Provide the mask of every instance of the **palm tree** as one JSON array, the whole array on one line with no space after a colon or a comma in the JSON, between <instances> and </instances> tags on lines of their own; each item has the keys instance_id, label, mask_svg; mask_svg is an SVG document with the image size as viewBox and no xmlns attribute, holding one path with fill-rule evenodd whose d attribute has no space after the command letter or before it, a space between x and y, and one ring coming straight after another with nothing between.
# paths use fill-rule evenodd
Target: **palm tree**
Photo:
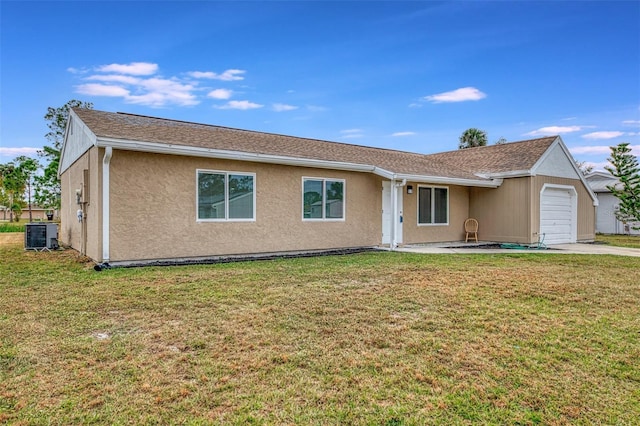
<instances>
[{"instance_id":1,"label":"palm tree","mask_svg":"<svg viewBox=\"0 0 640 426\"><path fill-rule=\"evenodd\" d=\"M459 149L463 149L482 146L487 146L487 134L485 131L475 128L469 128L463 132L459 139Z\"/></svg>"}]
</instances>

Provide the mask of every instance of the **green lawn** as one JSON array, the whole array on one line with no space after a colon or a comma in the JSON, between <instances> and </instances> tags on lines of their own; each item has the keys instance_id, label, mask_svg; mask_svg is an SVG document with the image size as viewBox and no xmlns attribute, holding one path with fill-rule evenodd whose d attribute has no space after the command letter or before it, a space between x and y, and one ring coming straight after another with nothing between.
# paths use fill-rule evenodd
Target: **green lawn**
<instances>
[{"instance_id":1,"label":"green lawn","mask_svg":"<svg viewBox=\"0 0 640 426\"><path fill-rule=\"evenodd\" d=\"M181 267L115 269L96 272L71 251L47 253L25 252L16 244L0 246L0 422L19 424L341 424L367 425L478 424L636 424L640 414L640 257L541 254L421 255L381 252L354 255Z\"/></svg>"},{"instance_id":2,"label":"green lawn","mask_svg":"<svg viewBox=\"0 0 640 426\"><path fill-rule=\"evenodd\" d=\"M615 246L627 247L632 248L640 248L640 235L611 235L597 234L596 237L596 242L599 242L609 244Z\"/></svg>"}]
</instances>

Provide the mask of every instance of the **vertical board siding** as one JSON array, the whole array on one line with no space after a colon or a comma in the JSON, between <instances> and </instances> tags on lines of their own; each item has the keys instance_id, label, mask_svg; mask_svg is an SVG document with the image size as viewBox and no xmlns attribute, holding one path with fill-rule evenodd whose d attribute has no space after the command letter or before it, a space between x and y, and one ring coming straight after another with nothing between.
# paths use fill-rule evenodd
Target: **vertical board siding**
<instances>
[{"instance_id":1,"label":"vertical board siding","mask_svg":"<svg viewBox=\"0 0 640 426\"><path fill-rule=\"evenodd\" d=\"M595 240L595 214L596 208L588 191L580 180L574 179L545 176L538 176L534 177L534 188L532 196L535 204L539 205L540 201L540 192L545 183L558 185L573 186L577 193L577 214L578 218L577 229L577 241L584 241L586 242ZM533 217L532 224L537 231L540 227L540 208L533 210Z\"/></svg>"},{"instance_id":2,"label":"vertical board siding","mask_svg":"<svg viewBox=\"0 0 640 426\"><path fill-rule=\"evenodd\" d=\"M478 238L484 241L526 243L532 242L531 227L530 177L505 179L500 187L495 189L487 188L470 188L469 216L477 219L479 223Z\"/></svg>"}]
</instances>

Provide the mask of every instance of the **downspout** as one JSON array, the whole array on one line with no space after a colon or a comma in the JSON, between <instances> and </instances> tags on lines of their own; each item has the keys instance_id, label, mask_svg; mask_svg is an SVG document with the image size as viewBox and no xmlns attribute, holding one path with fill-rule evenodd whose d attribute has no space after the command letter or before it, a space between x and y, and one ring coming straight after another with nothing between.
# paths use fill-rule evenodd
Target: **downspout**
<instances>
[{"instance_id":1,"label":"downspout","mask_svg":"<svg viewBox=\"0 0 640 426\"><path fill-rule=\"evenodd\" d=\"M399 183L394 179L391 180L392 194L392 211L391 244L391 250L394 250L398 245L397 239L399 214L397 192L398 188L405 186L407 181L404 179Z\"/></svg>"},{"instance_id":2,"label":"downspout","mask_svg":"<svg viewBox=\"0 0 640 426\"><path fill-rule=\"evenodd\" d=\"M110 163L112 156L112 147L108 146L105 149L105 153L103 158L102 181L102 251L103 249L102 257L102 261L105 265L109 265L110 241L109 242L110 230Z\"/></svg>"}]
</instances>

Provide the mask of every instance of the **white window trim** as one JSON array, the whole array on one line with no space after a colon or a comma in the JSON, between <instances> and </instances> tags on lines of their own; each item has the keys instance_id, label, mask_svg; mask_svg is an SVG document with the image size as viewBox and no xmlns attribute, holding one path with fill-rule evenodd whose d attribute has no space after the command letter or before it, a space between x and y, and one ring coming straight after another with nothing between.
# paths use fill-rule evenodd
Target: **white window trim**
<instances>
[{"instance_id":1,"label":"white window trim","mask_svg":"<svg viewBox=\"0 0 640 426\"><path fill-rule=\"evenodd\" d=\"M450 189L448 186L428 185L418 185L417 196L416 210L417 226L421 227L422 226L432 227L435 226L449 226L450 218ZM433 189L437 188L446 189L447 193L447 198L446 202L447 214L446 223L420 223L420 188L428 188ZM435 204L433 194L432 190L431 218L435 218Z\"/></svg>"},{"instance_id":2,"label":"white window trim","mask_svg":"<svg viewBox=\"0 0 640 426\"><path fill-rule=\"evenodd\" d=\"M196 195L195 199L196 207L196 222L256 222L256 174L251 172L214 170L206 169L196 169ZM198 178L200 173L219 174L225 174L225 218L199 218L199 182ZM253 180L253 207L252 218L229 218L228 209L229 211L228 188L228 179L229 175L235 175L252 176Z\"/></svg>"},{"instance_id":3,"label":"white window trim","mask_svg":"<svg viewBox=\"0 0 640 426\"><path fill-rule=\"evenodd\" d=\"M338 178L316 177L303 176L301 183L301 216L303 221L314 222L342 222L346 220L346 180ZM322 210L323 218L304 218L304 182L307 180L317 180L323 182L322 192L323 200ZM342 218L325 218L326 210L325 198L326 190L326 182L328 181L342 182L343 186L342 214Z\"/></svg>"}]
</instances>

